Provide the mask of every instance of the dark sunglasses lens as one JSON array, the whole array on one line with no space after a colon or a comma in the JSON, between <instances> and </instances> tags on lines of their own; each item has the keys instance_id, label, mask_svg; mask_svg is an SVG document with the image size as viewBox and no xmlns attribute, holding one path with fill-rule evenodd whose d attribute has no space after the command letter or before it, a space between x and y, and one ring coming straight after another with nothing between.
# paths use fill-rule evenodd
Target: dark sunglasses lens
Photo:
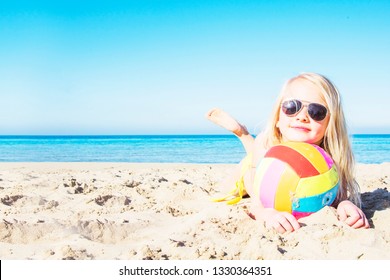
<instances>
[{"instance_id":1,"label":"dark sunglasses lens","mask_svg":"<svg viewBox=\"0 0 390 280\"><path fill-rule=\"evenodd\" d=\"M282 108L283 112L287 115L293 115L297 113L301 108L302 104L299 100L287 100L282 103Z\"/></svg>"},{"instance_id":2,"label":"dark sunglasses lens","mask_svg":"<svg viewBox=\"0 0 390 280\"><path fill-rule=\"evenodd\" d=\"M327 108L322 105L314 103L308 105L308 113L311 118L316 121L320 121L324 119L326 117L327 113Z\"/></svg>"}]
</instances>

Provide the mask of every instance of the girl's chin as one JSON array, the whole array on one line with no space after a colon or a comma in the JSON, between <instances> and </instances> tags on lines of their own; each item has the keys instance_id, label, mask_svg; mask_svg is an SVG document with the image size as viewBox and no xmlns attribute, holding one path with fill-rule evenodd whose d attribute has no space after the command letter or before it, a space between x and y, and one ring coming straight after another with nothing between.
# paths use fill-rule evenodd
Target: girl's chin
<instances>
[{"instance_id":1,"label":"girl's chin","mask_svg":"<svg viewBox=\"0 0 390 280\"><path fill-rule=\"evenodd\" d=\"M303 142L311 144L315 144L319 141L315 141L317 140L306 137L299 136L293 135L290 136L292 137L285 137L283 140L286 142Z\"/></svg>"}]
</instances>

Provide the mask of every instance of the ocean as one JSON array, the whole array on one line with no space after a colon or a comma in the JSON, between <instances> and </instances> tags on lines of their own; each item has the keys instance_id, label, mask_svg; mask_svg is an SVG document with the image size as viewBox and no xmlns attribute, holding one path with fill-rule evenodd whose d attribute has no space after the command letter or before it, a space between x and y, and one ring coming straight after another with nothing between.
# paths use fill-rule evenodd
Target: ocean
<instances>
[{"instance_id":1,"label":"ocean","mask_svg":"<svg viewBox=\"0 0 390 280\"><path fill-rule=\"evenodd\" d=\"M158 135L100 136L0 136L0 162L132 162L145 163L149 162L164 163L237 163L245 154L244 150L238 139L233 135ZM390 162L390 134L379 135L359 134L351 137L356 162L373 164L386 162Z\"/></svg>"}]
</instances>

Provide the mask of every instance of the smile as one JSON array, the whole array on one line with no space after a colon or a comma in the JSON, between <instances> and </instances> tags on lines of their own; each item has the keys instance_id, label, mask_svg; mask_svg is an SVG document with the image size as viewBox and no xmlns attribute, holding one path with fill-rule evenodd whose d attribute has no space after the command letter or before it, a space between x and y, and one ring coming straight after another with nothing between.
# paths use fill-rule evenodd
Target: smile
<instances>
[{"instance_id":1,"label":"smile","mask_svg":"<svg viewBox=\"0 0 390 280\"><path fill-rule=\"evenodd\" d=\"M299 126L291 126L291 128L302 131L309 132L310 130L310 129L305 127Z\"/></svg>"}]
</instances>

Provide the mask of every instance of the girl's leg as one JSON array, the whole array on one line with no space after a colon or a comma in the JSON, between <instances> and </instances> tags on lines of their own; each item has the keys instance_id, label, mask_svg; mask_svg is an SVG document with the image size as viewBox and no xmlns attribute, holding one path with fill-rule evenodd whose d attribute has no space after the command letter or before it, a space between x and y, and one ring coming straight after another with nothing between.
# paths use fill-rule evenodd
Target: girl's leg
<instances>
[{"instance_id":1,"label":"girl's leg","mask_svg":"<svg viewBox=\"0 0 390 280\"><path fill-rule=\"evenodd\" d=\"M243 145L245 150L247 154L252 154L253 150L254 142L255 141L252 135L249 134L245 126L241 124L228 114L220 109L216 108L211 110L206 114L206 118L218 125L228 130L237 136ZM238 180L240 180L243 175L242 173L243 167L243 159L237 166L237 167L228 178L221 182L223 191L228 191L235 187ZM247 180L252 177L252 168L250 168L248 173L245 180Z\"/></svg>"},{"instance_id":2,"label":"girl's leg","mask_svg":"<svg viewBox=\"0 0 390 280\"><path fill-rule=\"evenodd\" d=\"M217 184L217 188L220 192L225 193L232 191L236 185L236 183L239 179L241 174L241 168L242 164L240 161L240 163L233 167L231 171L228 176L224 178L219 182Z\"/></svg>"},{"instance_id":3,"label":"girl's leg","mask_svg":"<svg viewBox=\"0 0 390 280\"><path fill-rule=\"evenodd\" d=\"M221 109L216 108L211 110L206 114L206 118L218 125L228 130L237 136L240 140L243 145L246 152L248 154L252 153L254 141L254 139L252 135L248 133L247 128Z\"/></svg>"}]
</instances>

